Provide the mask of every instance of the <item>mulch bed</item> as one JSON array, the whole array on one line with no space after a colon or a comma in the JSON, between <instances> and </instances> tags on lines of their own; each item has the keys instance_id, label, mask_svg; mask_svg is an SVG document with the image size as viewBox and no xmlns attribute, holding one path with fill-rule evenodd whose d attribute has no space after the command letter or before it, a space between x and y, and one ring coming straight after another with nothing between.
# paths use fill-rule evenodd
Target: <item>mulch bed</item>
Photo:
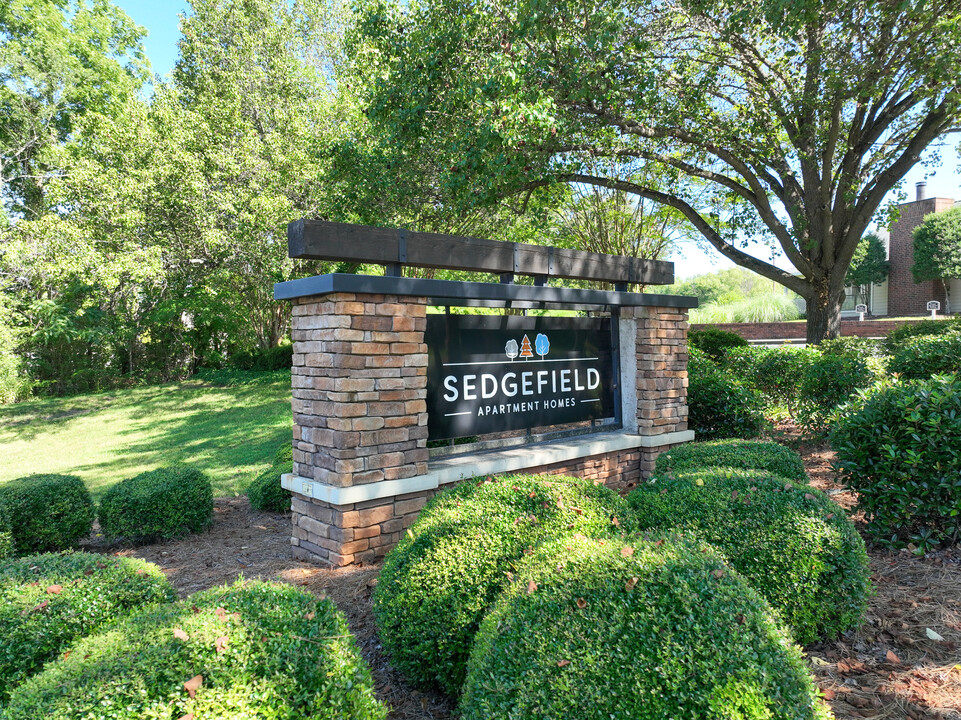
<instances>
[{"instance_id":1,"label":"mulch bed","mask_svg":"<svg viewBox=\"0 0 961 720\"><path fill-rule=\"evenodd\" d=\"M955 548L917 558L906 552L870 549L872 577L876 588L864 626L831 642L805 648L813 672L838 719L863 718L927 720L961 720L961 551ZM183 596L242 577L280 580L332 599L345 614L364 656L372 668L377 694L391 708L390 719L419 720L453 718L454 703L443 695L413 690L388 664L377 637L371 613L371 595L380 568L325 569L291 560L289 517L252 511L244 497L216 499L214 524L210 532L171 542L129 549L105 548L92 543L90 549L139 557L158 564ZM835 482L831 467L832 453L822 447L799 447L814 485L827 492L850 513L856 498Z\"/></svg>"}]
</instances>

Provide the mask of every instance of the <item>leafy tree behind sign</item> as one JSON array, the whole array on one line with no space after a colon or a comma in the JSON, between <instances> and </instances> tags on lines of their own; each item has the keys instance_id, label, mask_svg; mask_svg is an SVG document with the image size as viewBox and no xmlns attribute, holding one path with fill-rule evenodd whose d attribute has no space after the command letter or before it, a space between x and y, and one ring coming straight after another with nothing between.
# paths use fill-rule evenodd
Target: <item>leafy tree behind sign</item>
<instances>
[{"instance_id":1,"label":"leafy tree behind sign","mask_svg":"<svg viewBox=\"0 0 961 720\"><path fill-rule=\"evenodd\" d=\"M928 214L913 231L914 249L914 262L912 273L916 282L927 280L941 280L944 289L946 301L945 314L951 313L950 278L961 278L961 208L954 208L945 212Z\"/></svg>"},{"instance_id":2,"label":"leafy tree behind sign","mask_svg":"<svg viewBox=\"0 0 961 720\"><path fill-rule=\"evenodd\" d=\"M438 180L452 200L468 208L564 182L618 190L676 209L725 257L797 292L806 300L809 342L838 335L846 272L860 240L886 197L929 144L955 127L961 117L961 8L956 4L846 0L839 2L762 0L721 3L692 0L513 1L485 0L465 5L457 0L425 0L409 3L366 0L350 44L353 59L372 79L367 110L385 145L401 157L428 148L444 170ZM747 252L744 247L755 241L777 244L800 274L796 276ZM650 168L657 183L635 180L637 168ZM596 171L600 159L614 170Z\"/></svg>"}]
</instances>

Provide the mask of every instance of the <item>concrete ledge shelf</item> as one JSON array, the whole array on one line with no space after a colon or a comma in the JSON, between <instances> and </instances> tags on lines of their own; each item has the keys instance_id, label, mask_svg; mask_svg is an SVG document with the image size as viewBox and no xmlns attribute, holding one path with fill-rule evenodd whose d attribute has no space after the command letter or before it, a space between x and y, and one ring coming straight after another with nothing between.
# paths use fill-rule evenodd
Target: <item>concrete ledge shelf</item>
<instances>
[{"instance_id":1,"label":"concrete ledge shelf","mask_svg":"<svg viewBox=\"0 0 961 720\"><path fill-rule=\"evenodd\" d=\"M282 475L282 486L292 492L333 505L342 506L430 490L471 477L502 474L630 449L661 447L692 441L696 433L688 430L654 435L639 435L622 432L599 433L548 442L477 453L468 453L429 462L427 474L404 479L377 482L347 487L335 487L292 474Z\"/></svg>"}]
</instances>

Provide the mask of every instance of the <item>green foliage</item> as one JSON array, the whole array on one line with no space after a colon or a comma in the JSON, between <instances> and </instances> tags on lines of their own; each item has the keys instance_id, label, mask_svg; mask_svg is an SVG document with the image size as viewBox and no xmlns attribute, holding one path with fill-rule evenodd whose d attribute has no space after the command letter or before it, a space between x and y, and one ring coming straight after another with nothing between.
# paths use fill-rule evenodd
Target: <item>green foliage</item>
<instances>
[{"instance_id":1,"label":"green foliage","mask_svg":"<svg viewBox=\"0 0 961 720\"><path fill-rule=\"evenodd\" d=\"M0 560L8 557L14 554L13 536L10 522L9 513L4 505L0 502Z\"/></svg>"},{"instance_id":2,"label":"green foliage","mask_svg":"<svg viewBox=\"0 0 961 720\"><path fill-rule=\"evenodd\" d=\"M915 283L927 280L942 280L947 300L945 313L952 312L948 278L961 278L961 208L953 208L946 211L927 215L913 231L914 264L911 269Z\"/></svg>"},{"instance_id":3,"label":"green foliage","mask_svg":"<svg viewBox=\"0 0 961 720\"><path fill-rule=\"evenodd\" d=\"M694 430L698 438L705 440L728 438L749 438L758 436L766 425L763 396L737 379L733 374L717 366L695 348L691 348L689 357L688 416L689 429Z\"/></svg>"},{"instance_id":4,"label":"green foliage","mask_svg":"<svg viewBox=\"0 0 961 720\"><path fill-rule=\"evenodd\" d=\"M898 374L905 379L924 379L940 374L952 374L961 377L961 331L942 335L916 337L905 342L888 361L887 366L889 372Z\"/></svg>"},{"instance_id":5,"label":"green foliage","mask_svg":"<svg viewBox=\"0 0 961 720\"><path fill-rule=\"evenodd\" d=\"M94 516L94 509L90 494L82 481L73 475L39 474L19 478L0 486L0 505L4 506L8 517L15 552L22 555L67 549L90 534Z\"/></svg>"},{"instance_id":6,"label":"green foliage","mask_svg":"<svg viewBox=\"0 0 961 720\"><path fill-rule=\"evenodd\" d=\"M833 637L861 623L870 589L868 561L862 538L840 508L819 491L805 485L791 483L782 475L764 470L713 466L697 468L671 474L659 473L648 483L633 490L627 499L643 530L669 529L692 534L718 548L728 561L778 612L791 629L795 640L803 645Z\"/></svg>"},{"instance_id":7,"label":"green foliage","mask_svg":"<svg viewBox=\"0 0 961 720\"><path fill-rule=\"evenodd\" d=\"M114 485L105 492L99 506L98 517L102 532L109 537L121 537L131 540L147 540L161 538L173 538L189 532L201 532L212 523L213 497L209 478L202 471L185 466L171 466L143 473Z\"/></svg>"},{"instance_id":8,"label":"green foliage","mask_svg":"<svg viewBox=\"0 0 961 720\"><path fill-rule=\"evenodd\" d=\"M21 357L15 351L23 334L22 330L14 326L12 309L7 295L0 290L0 404L11 403L27 398L31 394L32 385L29 379L25 374L24 364Z\"/></svg>"},{"instance_id":9,"label":"green foliage","mask_svg":"<svg viewBox=\"0 0 961 720\"><path fill-rule=\"evenodd\" d=\"M292 442L286 442L280 446L275 454L272 467L266 470L254 479L246 489L246 493L249 499L251 507L257 510L263 510L277 512L285 512L290 510L291 504L291 493L282 487L280 480L281 474L292 473Z\"/></svg>"},{"instance_id":10,"label":"green foliage","mask_svg":"<svg viewBox=\"0 0 961 720\"><path fill-rule=\"evenodd\" d=\"M799 397L801 383L810 365L814 363L820 355L814 348L785 346L776 347L754 346L727 349L723 363L728 370L765 395L771 405L782 405L791 410L795 407Z\"/></svg>"},{"instance_id":11,"label":"green foliage","mask_svg":"<svg viewBox=\"0 0 961 720\"><path fill-rule=\"evenodd\" d=\"M292 365L292 346L290 342L269 348L244 351L231 357L229 365L239 370L252 371L270 371L289 370Z\"/></svg>"},{"instance_id":12,"label":"green foliage","mask_svg":"<svg viewBox=\"0 0 961 720\"><path fill-rule=\"evenodd\" d=\"M745 347L750 344L738 334L716 328L710 327L703 329L690 331L688 335L689 347L696 348L709 357L712 361L717 362L722 360L726 351L732 348Z\"/></svg>"},{"instance_id":13,"label":"green foliage","mask_svg":"<svg viewBox=\"0 0 961 720\"><path fill-rule=\"evenodd\" d=\"M910 340L918 337L939 336L961 332L961 316L942 320L925 320L914 323L905 323L890 331L886 336L884 342L884 349L888 355L894 355Z\"/></svg>"},{"instance_id":14,"label":"green foliage","mask_svg":"<svg viewBox=\"0 0 961 720\"><path fill-rule=\"evenodd\" d=\"M870 285L883 283L887 279L890 265L887 259L887 251L882 240L875 233L870 233L860 239L845 278L845 285L849 287L856 287L858 294L858 302L866 303Z\"/></svg>"},{"instance_id":15,"label":"green foliage","mask_svg":"<svg viewBox=\"0 0 961 720\"><path fill-rule=\"evenodd\" d=\"M36 719L67 720L89 717L137 720L144 718L178 718L185 715L201 718L271 717L292 720L384 720L387 709L375 699L370 673L358 650L344 618L329 599L320 599L288 585L241 581L235 585L207 590L183 601L136 615L76 644L69 655L14 691L5 713L8 720ZM184 684L201 675L194 697Z\"/></svg>"},{"instance_id":16,"label":"green foliage","mask_svg":"<svg viewBox=\"0 0 961 720\"><path fill-rule=\"evenodd\" d=\"M912 542L922 553L945 541L956 542L961 536L961 383L957 376L937 376L925 381L888 382L863 393L843 409L830 434L831 442L837 452L837 464L843 480L858 493L858 505L865 513L868 531L876 542L898 547Z\"/></svg>"},{"instance_id":17,"label":"green foliage","mask_svg":"<svg viewBox=\"0 0 961 720\"><path fill-rule=\"evenodd\" d=\"M0 702L5 701L13 690L27 678L39 672L45 663L55 659L74 641L98 631L106 625L141 606L173 601L177 595L158 566L133 558L106 556L82 553L30 555L18 560L0 561Z\"/></svg>"},{"instance_id":18,"label":"green foliage","mask_svg":"<svg viewBox=\"0 0 961 720\"><path fill-rule=\"evenodd\" d=\"M843 354L823 354L808 366L801 383L800 396L796 418L804 431L815 436L825 432L831 417L839 407L849 400L860 389L870 387L878 380L878 376L863 354L845 353Z\"/></svg>"},{"instance_id":19,"label":"green foliage","mask_svg":"<svg viewBox=\"0 0 961 720\"><path fill-rule=\"evenodd\" d=\"M732 267L726 269L698 275L676 282L670 286L655 286L647 290L651 292L678 295L694 296L698 298L700 308L709 305L726 305L739 302L749 298L769 293L772 284L760 275L740 267Z\"/></svg>"},{"instance_id":20,"label":"green foliage","mask_svg":"<svg viewBox=\"0 0 961 720\"><path fill-rule=\"evenodd\" d=\"M655 466L655 473L660 476L683 472L721 467L765 471L805 484L809 482L801 457L798 453L775 442L734 440L718 440L720 441L685 443L674 447L658 456Z\"/></svg>"},{"instance_id":21,"label":"green foliage","mask_svg":"<svg viewBox=\"0 0 961 720\"><path fill-rule=\"evenodd\" d=\"M691 311L691 323L767 323L792 321L801 318L801 313L793 298L780 293L775 292L754 296L730 303L703 305Z\"/></svg>"},{"instance_id":22,"label":"green foliage","mask_svg":"<svg viewBox=\"0 0 961 720\"><path fill-rule=\"evenodd\" d=\"M743 720L793 720L830 718L798 648L794 646L768 606L711 548L667 535L655 541L637 538L603 543L587 538L564 539L544 545L523 563L482 624L472 652L460 710L463 719L526 718L597 720L616 718L637 720L737 718Z\"/></svg>"},{"instance_id":23,"label":"green foliage","mask_svg":"<svg viewBox=\"0 0 961 720\"><path fill-rule=\"evenodd\" d=\"M574 478L517 476L495 479L466 481L430 500L411 529L385 560L373 598L373 607L381 641L391 657L392 664L417 686L440 687L452 696L458 695L465 676L467 660L477 627L524 553L543 539L580 532L590 536L605 535L625 524L626 504L615 492L589 481Z\"/></svg>"}]
</instances>

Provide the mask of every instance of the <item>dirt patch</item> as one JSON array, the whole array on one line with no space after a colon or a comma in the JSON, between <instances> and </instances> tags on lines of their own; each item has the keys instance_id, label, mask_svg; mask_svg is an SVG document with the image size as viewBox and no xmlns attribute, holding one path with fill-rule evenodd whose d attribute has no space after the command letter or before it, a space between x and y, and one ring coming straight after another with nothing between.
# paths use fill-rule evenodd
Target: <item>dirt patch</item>
<instances>
[{"instance_id":1,"label":"dirt patch","mask_svg":"<svg viewBox=\"0 0 961 720\"><path fill-rule=\"evenodd\" d=\"M810 667L838 719L871 718L898 720L961 720L961 551L953 549L918 558L908 554L871 549L871 570L876 589L864 625L834 641L806 647ZM371 594L380 567L331 570L294 561L290 555L290 517L251 510L245 498L220 498L215 501L215 522L209 532L170 542L133 548L107 548L93 543L89 549L139 557L159 565L182 596L244 577L287 582L334 601L347 618L363 654L372 669L377 694L390 708L391 720L440 720L453 717L454 702L440 694L416 691L389 667L375 631L371 609ZM813 483L851 513L856 497L835 482L831 463L834 454L822 447L799 447Z\"/></svg>"}]
</instances>

